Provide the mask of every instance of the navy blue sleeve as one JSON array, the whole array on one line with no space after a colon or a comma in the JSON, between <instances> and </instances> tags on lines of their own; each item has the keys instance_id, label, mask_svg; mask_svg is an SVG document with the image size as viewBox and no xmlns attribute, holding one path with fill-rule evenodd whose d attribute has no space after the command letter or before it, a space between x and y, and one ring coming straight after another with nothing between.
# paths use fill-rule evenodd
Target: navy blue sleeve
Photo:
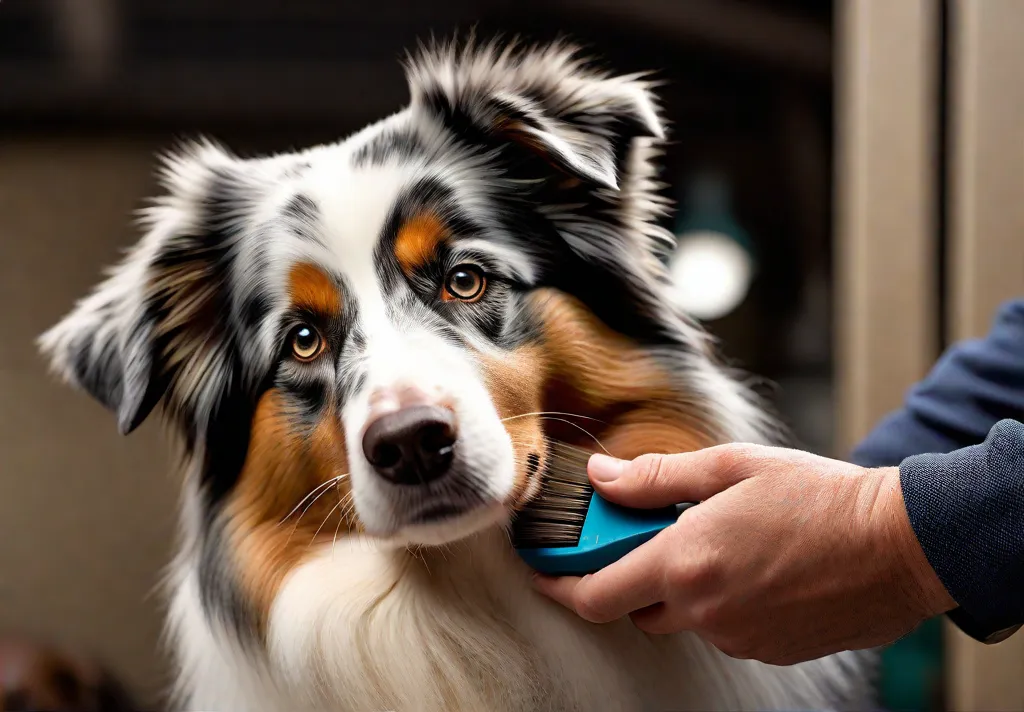
<instances>
[{"instance_id":1,"label":"navy blue sleeve","mask_svg":"<svg viewBox=\"0 0 1024 712\"><path fill-rule=\"evenodd\" d=\"M900 480L910 522L929 561L947 590L960 607L949 616L965 633L988 643L1005 638L1024 622L1024 425L1015 420L1002 420L993 427L984 443L960 449L948 454L922 454L906 458L900 466Z\"/></svg>"},{"instance_id":2,"label":"navy blue sleeve","mask_svg":"<svg viewBox=\"0 0 1024 712\"><path fill-rule=\"evenodd\" d=\"M951 347L938 361L926 378L911 388L906 396L904 407L886 417L853 451L851 461L864 466L895 466L908 456L926 453L944 453L983 442L993 426L1002 418L1021 419L1024 415L1024 299L1005 303L999 311L988 334L982 339L964 341Z\"/></svg>"},{"instance_id":3,"label":"navy blue sleeve","mask_svg":"<svg viewBox=\"0 0 1024 712\"><path fill-rule=\"evenodd\" d=\"M958 343L947 351L924 380L908 391L903 408L885 418L855 449L850 460L865 466L899 466L907 513L927 557L959 608L949 616L968 635L990 643L1003 638L1024 623L1024 427L1017 421L1024 420L1024 299L1004 304L985 338Z\"/></svg>"}]
</instances>

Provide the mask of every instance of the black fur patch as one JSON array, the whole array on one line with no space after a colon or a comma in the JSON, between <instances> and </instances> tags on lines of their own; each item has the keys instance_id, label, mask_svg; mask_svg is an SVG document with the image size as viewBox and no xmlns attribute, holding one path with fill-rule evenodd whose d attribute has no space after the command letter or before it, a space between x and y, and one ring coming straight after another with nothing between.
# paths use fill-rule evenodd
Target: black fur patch
<instances>
[{"instance_id":1,"label":"black fur patch","mask_svg":"<svg viewBox=\"0 0 1024 712\"><path fill-rule=\"evenodd\" d=\"M531 452L527 457L527 463L526 474L529 478L535 476L539 468L540 460L538 453Z\"/></svg>"},{"instance_id":2,"label":"black fur patch","mask_svg":"<svg viewBox=\"0 0 1024 712\"><path fill-rule=\"evenodd\" d=\"M512 234L529 238L529 251L537 256L541 269L537 287L552 287L578 298L603 322L612 329L642 344L651 345L672 344L681 348L688 348L651 308L642 292L643 285L630 283L630 271L615 262L617 255L613 249L596 247L593 255L584 255L571 247L559 233L556 224L529 206L552 197L543 193L549 188L542 187L535 188L540 194L535 201L514 200L504 204L500 213L508 217L508 229ZM581 207L576 212L592 220L598 229L615 230L608 225L608 218L587 214L587 208Z\"/></svg>"},{"instance_id":3,"label":"black fur patch","mask_svg":"<svg viewBox=\"0 0 1024 712\"><path fill-rule=\"evenodd\" d=\"M339 397L342 403L352 398L364 389L367 381L368 375L364 367L358 366L341 375L339 387Z\"/></svg>"},{"instance_id":4,"label":"black fur patch","mask_svg":"<svg viewBox=\"0 0 1024 712\"><path fill-rule=\"evenodd\" d=\"M124 384L124 370L121 356L113 343L103 344L100 354L94 354L93 350L95 341L93 332L86 332L84 336L73 343L71 347L73 367L79 382L84 389L95 397L106 407L115 411L119 408L122 400Z\"/></svg>"},{"instance_id":5,"label":"black fur patch","mask_svg":"<svg viewBox=\"0 0 1024 712\"><path fill-rule=\"evenodd\" d=\"M462 106L453 104L449 96L439 89L423 93L423 102L425 107L433 111L439 120L459 139L471 145L476 146L483 144L494 146L499 142L493 131L486 129L480 125L478 119L469 114ZM498 106L496 102L492 107L492 113L497 113ZM481 103L480 109L485 111L489 108Z\"/></svg>"},{"instance_id":6,"label":"black fur patch","mask_svg":"<svg viewBox=\"0 0 1024 712\"><path fill-rule=\"evenodd\" d=\"M222 525L214 516L208 516L200 546L198 568L200 598L205 615L210 622L220 622L226 629L235 633L241 643L249 643L256 639L259 629L258 616L244 595L238 590L234 564L226 554L230 550Z\"/></svg>"},{"instance_id":7,"label":"black fur patch","mask_svg":"<svg viewBox=\"0 0 1024 712\"><path fill-rule=\"evenodd\" d=\"M292 233L301 239L320 244L321 240L315 229L320 213L319 207L313 199L305 194L299 193L292 198L284 207L282 213L287 222Z\"/></svg>"},{"instance_id":8,"label":"black fur patch","mask_svg":"<svg viewBox=\"0 0 1024 712\"><path fill-rule=\"evenodd\" d=\"M232 490L241 474L249 448L252 422L260 393L250 395L234 387L216 406L204 437L202 480L209 507L214 510ZM241 364L237 364L232 372L239 372Z\"/></svg>"},{"instance_id":9,"label":"black fur patch","mask_svg":"<svg viewBox=\"0 0 1024 712\"><path fill-rule=\"evenodd\" d=\"M319 415L330 402L329 395L331 385L318 376L299 377L279 378L274 385L288 396L289 400L295 407L295 414L306 424L313 425Z\"/></svg>"},{"instance_id":10,"label":"black fur patch","mask_svg":"<svg viewBox=\"0 0 1024 712\"><path fill-rule=\"evenodd\" d=\"M407 160L425 153L426 149L419 137L410 129L396 129L377 135L353 153L352 160L353 168L362 168L382 165L389 162Z\"/></svg>"},{"instance_id":11,"label":"black fur patch","mask_svg":"<svg viewBox=\"0 0 1024 712\"><path fill-rule=\"evenodd\" d=\"M282 173L282 177L287 179L296 178L300 176L311 167L310 163L307 161L302 161L287 168Z\"/></svg>"},{"instance_id":12,"label":"black fur patch","mask_svg":"<svg viewBox=\"0 0 1024 712\"><path fill-rule=\"evenodd\" d=\"M351 348L358 350L366 349L367 341L366 336L362 329L357 326L351 330L349 340Z\"/></svg>"},{"instance_id":13,"label":"black fur patch","mask_svg":"<svg viewBox=\"0 0 1024 712\"><path fill-rule=\"evenodd\" d=\"M272 307L272 300L268 294L261 292L257 292L246 297L243 302L241 311L242 321L247 330L257 331L269 314Z\"/></svg>"}]
</instances>

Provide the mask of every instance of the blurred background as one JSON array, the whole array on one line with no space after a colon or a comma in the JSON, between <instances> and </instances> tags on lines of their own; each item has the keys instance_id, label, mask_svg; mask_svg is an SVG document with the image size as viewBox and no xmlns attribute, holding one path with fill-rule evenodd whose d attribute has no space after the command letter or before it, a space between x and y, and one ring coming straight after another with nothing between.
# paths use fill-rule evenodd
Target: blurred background
<instances>
[{"instance_id":1,"label":"blurred background","mask_svg":"<svg viewBox=\"0 0 1024 712\"><path fill-rule=\"evenodd\" d=\"M619 72L656 69L672 134L664 173L680 206L668 223L680 239L672 267L685 281L684 306L708 324L736 364L761 378L801 447L840 458L931 364L946 342L984 332L997 301L1020 293L1024 283L1024 81L1024 3L1020 0L523 0L374 0L0 0L0 324L6 337L0 340L0 635L36 642L101 663L150 709L168 677L159 639L162 602L155 588L171 550L177 486L158 427L152 423L123 440L105 410L50 380L32 340L64 313L135 238L131 215L153 191L154 154L181 138L209 135L243 154L285 150L337 139L400 108L408 99L399 58L419 40L475 28L483 38L498 32L539 40L565 36L582 43ZM1017 641L982 650L933 621L888 652L881 682L887 705L894 709L1024 709L1024 650Z\"/></svg>"}]
</instances>

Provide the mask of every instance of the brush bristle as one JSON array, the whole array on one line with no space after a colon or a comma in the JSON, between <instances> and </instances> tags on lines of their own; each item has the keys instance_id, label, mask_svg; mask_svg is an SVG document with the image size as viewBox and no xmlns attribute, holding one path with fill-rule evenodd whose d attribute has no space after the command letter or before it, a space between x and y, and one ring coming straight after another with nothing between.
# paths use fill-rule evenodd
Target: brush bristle
<instances>
[{"instance_id":1,"label":"brush bristle","mask_svg":"<svg viewBox=\"0 0 1024 712\"><path fill-rule=\"evenodd\" d=\"M587 473L587 464L592 452L587 450L549 439L547 460L541 476L541 491L512 521L512 535L513 545L518 548L545 547L575 547L579 542L593 492Z\"/></svg>"}]
</instances>

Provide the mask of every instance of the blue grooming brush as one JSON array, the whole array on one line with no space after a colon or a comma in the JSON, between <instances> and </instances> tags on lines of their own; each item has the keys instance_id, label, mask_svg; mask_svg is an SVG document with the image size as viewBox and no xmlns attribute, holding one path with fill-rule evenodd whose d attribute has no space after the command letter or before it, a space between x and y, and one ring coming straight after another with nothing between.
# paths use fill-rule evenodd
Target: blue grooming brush
<instances>
[{"instance_id":1,"label":"blue grooming brush","mask_svg":"<svg viewBox=\"0 0 1024 712\"><path fill-rule=\"evenodd\" d=\"M609 502L594 491L587 475L587 465L591 452L556 441L549 441L548 461L542 476L541 492L516 517L512 524L513 543L519 555L534 570L547 575L582 575L594 572L616 561L675 522L683 511L693 504L684 504L654 509L631 509Z\"/></svg>"}]
</instances>

